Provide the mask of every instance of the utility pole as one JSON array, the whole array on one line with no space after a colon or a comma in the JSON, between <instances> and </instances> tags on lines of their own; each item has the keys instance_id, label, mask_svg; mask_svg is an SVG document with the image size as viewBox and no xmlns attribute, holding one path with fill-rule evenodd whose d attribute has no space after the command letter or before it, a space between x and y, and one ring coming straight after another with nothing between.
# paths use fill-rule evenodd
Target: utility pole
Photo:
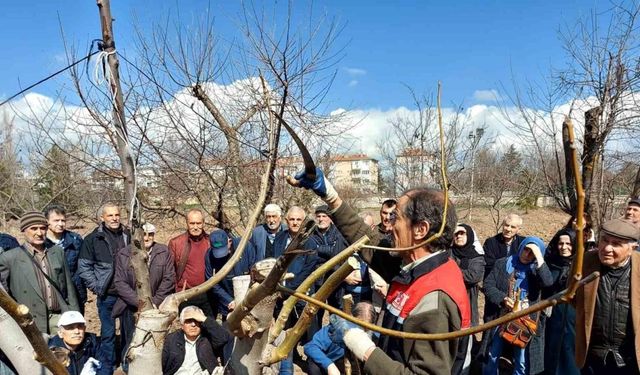
<instances>
[{"instance_id":1,"label":"utility pole","mask_svg":"<svg viewBox=\"0 0 640 375\"><path fill-rule=\"evenodd\" d=\"M471 171L470 192L469 203L468 220L471 221L472 217L472 211L474 195L474 188L475 156L475 152L480 141L484 133L484 128L476 128L475 132L469 132L469 138L471 141Z\"/></svg>"}]
</instances>

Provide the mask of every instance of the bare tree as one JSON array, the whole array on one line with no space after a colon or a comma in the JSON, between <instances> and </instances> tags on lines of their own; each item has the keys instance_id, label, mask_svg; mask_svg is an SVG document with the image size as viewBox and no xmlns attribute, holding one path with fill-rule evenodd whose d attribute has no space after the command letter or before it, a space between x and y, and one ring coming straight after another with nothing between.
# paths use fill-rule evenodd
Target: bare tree
<instances>
[{"instance_id":1,"label":"bare tree","mask_svg":"<svg viewBox=\"0 0 640 375\"><path fill-rule=\"evenodd\" d=\"M412 96L415 111L407 115L399 115L395 118L389 120L390 130L377 145L382 157L385 168L389 174L385 176L388 186L392 187L391 195L397 195L406 190L413 187L439 184L440 175L439 171L440 159L436 109L432 95L428 94L419 95L414 89L408 88ZM450 179L455 180L463 162L461 155L462 140L460 136L468 124L465 122L461 107L455 105L453 112L448 114L445 125L447 158L445 162L447 169L453 171Z\"/></svg>"},{"instance_id":2,"label":"bare tree","mask_svg":"<svg viewBox=\"0 0 640 375\"><path fill-rule=\"evenodd\" d=\"M567 150L563 150L562 144L566 142L566 135L561 132L560 126L566 115L582 120L577 113L584 113L582 136L582 180L586 194L586 208L597 223L610 213L611 203L607 189L610 184L604 167L613 150L627 147L628 161L637 160L636 142L638 110L636 94L640 86L640 76L637 69L638 51L638 36L637 29L640 4L633 2L614 2L608 11L599 13L595 11L574 25L569 25L561 34L562 43L570 62L564 67L557 69L546 87L529 87L522 92L517 86L510 98L516 109L515 113L508 108L503 108L512 129L536 150L545 179L547 194L553 197L561 208L569 213L575 212L576 200L570 170L565 164ZM551 154L553 163L544 160ZM572 102L568 106L562 104Z\"/></svg>"}]
</instances>

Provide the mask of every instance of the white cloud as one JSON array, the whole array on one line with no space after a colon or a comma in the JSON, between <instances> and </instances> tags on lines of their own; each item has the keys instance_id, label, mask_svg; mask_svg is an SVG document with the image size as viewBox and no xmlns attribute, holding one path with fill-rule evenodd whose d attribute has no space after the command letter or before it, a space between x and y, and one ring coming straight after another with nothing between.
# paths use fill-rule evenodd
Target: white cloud
<instances>
[{"instance_id":1,"label":"white cloud","mask_svg":"<svg viewBox=\"0 0 640 375\"><path fill-rule=\"evenodd\" d=\"M477 101L484 102L498 102L502 100L502 99L498 92L494 89L489 89L491 90L476 90L473 94L473 99Z\"/></svg>"},{"instance_id":2,"label":"white cloud","mask_svg":"<svg viewBox=\"0 0 640 375\"><path fill-rule=\"evenodd\" d=\"M354 87L358 85L359 81L357 80L352 80L348 83L348 87Z\"/></svg>"},{"instance_id":3,"label":"white cloud","mask_svg":"<svg viewBox=\"0 0 640 375\"><path fill-rule=\"evenodd\" d=\"M355 68L345 67L344 70L351 76L362 76L367 74L367 71L363 69L359 68Z\"/></svg>"}]
</instances>

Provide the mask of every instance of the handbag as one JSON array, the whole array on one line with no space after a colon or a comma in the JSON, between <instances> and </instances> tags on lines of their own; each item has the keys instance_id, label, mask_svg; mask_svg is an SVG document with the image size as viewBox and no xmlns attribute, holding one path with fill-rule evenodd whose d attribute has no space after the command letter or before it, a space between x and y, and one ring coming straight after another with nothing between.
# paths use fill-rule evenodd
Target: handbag
<instances>
[{"instance_id":1,"label":"handbag","mask_svg":"<svg viewBox=\"0 0 640 375\"><path fill-rule=\"evenodd\" d=\"M499 333L502 338L510 344L522 348L526 347L536 333L540 315L540 311L536 315L536 319L534 320L528 315L519 318L504 324L500 326ZM510 278L508 295L513 295L513 290L515 283L515 273L512 273Z\"/></svg>"},{"instance_id":2,"label":"handbag","mask_svg":"<svg viewBox=\"0 0 640 375\"><path fill-rule=\"evenodd\" d=\"M520 348L525 348L536 333L539 316L538 312L536 320L531 319L528 315L509 322L502 325L500 329L500 336L509 343Z\"/></svg>"}]
</instances>

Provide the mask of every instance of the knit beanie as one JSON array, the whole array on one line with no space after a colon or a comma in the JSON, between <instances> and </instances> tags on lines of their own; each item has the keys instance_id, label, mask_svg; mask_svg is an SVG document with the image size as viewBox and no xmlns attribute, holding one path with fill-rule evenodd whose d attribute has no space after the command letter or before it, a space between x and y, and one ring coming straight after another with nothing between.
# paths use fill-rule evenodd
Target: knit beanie
<instances>
[{"instance_id":1,"label":"knit beanie","mask_svg":"<svg viewBox=\"0 0 640 375\"><path fill-rule=\"evenodd\" d=\"M36 211L31 211L25 213L20 219L20 230L23 231L29 227L33 225L48 225L47 219L42 212Z\"/></svg>"}]
</instances>

